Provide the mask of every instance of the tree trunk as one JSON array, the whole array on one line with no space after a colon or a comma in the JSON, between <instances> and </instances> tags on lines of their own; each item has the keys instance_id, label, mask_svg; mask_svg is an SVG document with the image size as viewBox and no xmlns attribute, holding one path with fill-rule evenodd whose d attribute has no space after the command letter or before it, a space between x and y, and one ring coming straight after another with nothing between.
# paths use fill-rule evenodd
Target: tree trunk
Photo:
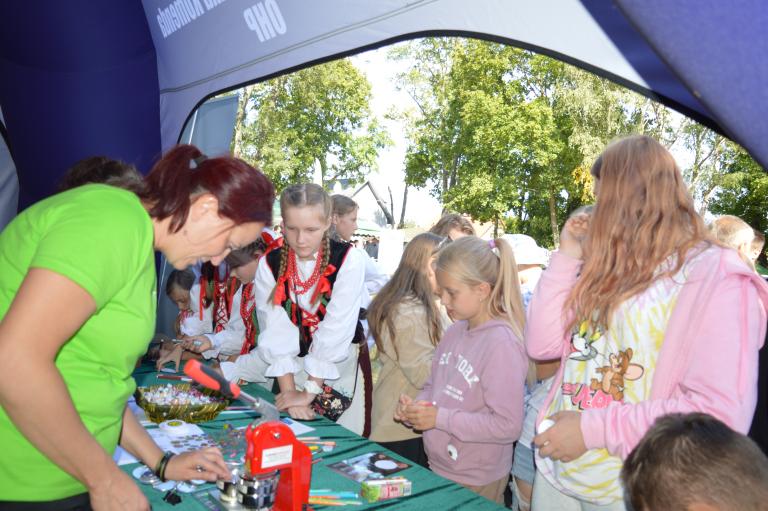
<instances>
[{"instance_id":1,"label":"tree trunk","mask_svg":"<svg viewBox=\"0 0 768 511\"><path fill-rule=\"evenodd\" d=\"M442 187L440 200L442 209L441 212L441 216L445 215L446 211L445 204L445 198L448 190L449 184L449 173L447 169L444 169L442 173Z\"/></svg>"},{"instance_id":2,"label":"tree trunk","mask_svg":"<svg viewBox=\"0 0 768 511\"><path fill-rule=\"evenodd\" d=\"M498 238L498 234L499 218L497 213L494 217L494 226L493 235L494 239L497 239Z\"/></svg>"},{"instance_id":3,"label":"tree trunk","mask_svg":"<svg viewBox=\"0 0 768 511\"><path fill-rule=\"evenodd\" d=\"M405 226L404 220L406 211L407 198L408 194L408 185L406 184L404 188L403 200L402 205L400 219L398 227L399 229L403 229Z\"/></svg>"},{"instance_id":4,"label":"tree trunk","mask_svg":"<svg viewBox=\"0 0 768 511\"><path fill-rule=\"evenodd\" d=\"M385 217L388 224L394 225L394 219L391 210L388 210L385 202L381 198L375 187L374 187L370 181L368 181L367 184L378 205L382 211Z\"/></svg>"},{"instance_id":5,"label":"tree trunk","mask_svg":"<svg viewBox=\"0 0 768 511\"><path fill-rule=\"evenodd\" d=\"M247 113L247 106L248 100L253 89L253 86L246 86L243 90L238 100L238 106L236 116L232 143L231 144L231 154L236 157L241 157L243 148L242 146L243 136L245 128L245 120Z\"/></svg>"},{"instance_id":6,"label":"tree trunk","mask_svg":"<svg viewBox=\"0 0 768 511\"><path fill-rule=\"evenodd\" d=\"M558 226L556 205L555 196L553 192L548 198L550 218L550 222L552 231L554 247L555 245L556 249L559 245L559 231Z\"/></svg>"},{"instance_id":7,"label":"tree trunk","mask_svg":"<svg viewBox=\"0 0 768 511\"><path fill-rule=\"evenodd\" d=\"M327 167L327 163L324 158L322 158L318 160L321 172L321 186L326 189L326 179Z\"/></svg>"},{"instance_id":8,"label":"tree trunk","mask_svg":"<svg viewBox=\"0 0 768 511\"><path fill-rule=\"evenodd\" d=\"M702 199L701 206L699 210L699 214L703 219L708 211L708 207L717 190L717 187L713 186L710 190L703 194Z\"/></svg>"},{"instance_id":9,"label":"tree trunk","mask_svg":"<svg viewBox=\"0 0 768 511\"><path fill-rule=\"evenodd\" d=\"M390 202L389 209L391 213L392 211L392 219L391 226L394 230L395 227L394 220L394 205L393 196L392 192L391 187L387 186Z\"/></svg>"}]
</instances>

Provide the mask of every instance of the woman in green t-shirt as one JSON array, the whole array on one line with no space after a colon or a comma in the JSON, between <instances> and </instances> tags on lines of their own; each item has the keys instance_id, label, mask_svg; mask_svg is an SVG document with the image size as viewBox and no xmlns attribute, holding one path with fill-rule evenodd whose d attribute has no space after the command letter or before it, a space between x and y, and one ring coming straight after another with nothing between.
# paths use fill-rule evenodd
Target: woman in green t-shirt
<instances>
[{"instance_id":1,"label":"woman in green t-shirt","mask_svg":"<svg viewBox=\"0 0 768 511\"><path fill-rule=\"evenodd\" d=\"M0 233L0 409L0 509L88 509L149 509L148 501L131 478L115 465L111 457L117 443L151 468L163 469L167 480L205 479L210 481L229 476L219 450L211 448L167 458L125 405L136 386L131 374L137 359L144 353L155 327L156 283L154 251L160 251L176 269L206 260L218 265L230 251L253 242L270 221L275 188L261 172L235 157L206 158L194 146L178 146L167 153L146 176L144 189L139 195L106 185L90 184L58 194L29 207Z\"/></svg>"}]
</instances>

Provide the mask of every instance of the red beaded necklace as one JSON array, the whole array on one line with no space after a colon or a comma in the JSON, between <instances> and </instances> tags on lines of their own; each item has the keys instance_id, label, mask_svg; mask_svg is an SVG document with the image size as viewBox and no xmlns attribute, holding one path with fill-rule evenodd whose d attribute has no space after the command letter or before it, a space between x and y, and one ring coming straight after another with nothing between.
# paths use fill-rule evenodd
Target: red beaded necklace
<instances>
[{"instance_id":1,"label":"red beaded necklace","mask_svg":"<svg viewBox=\"0 0 768 511\"><path fill-rule=\"evenodd\" d=\"M321 275L321 263L323 256L323 247L318 251L313 272L309 279L301 282L296 262L297 256L293 250L289 248L287 265L286 269L286 273L289 278L290 287L296 295L302 295L308 292L318 281Z\"/></svg>"},{"instance_id":2,"label":"red beaded necklace","mask_svg":"<svg viewBox=\"0 0 768 511\"><path fill-rule=\"evenodd\" d=\"M246 330L243 344L241 348L241 354L247 354L255 344L256 336L256 326L254 323L253 312L255 308L255 300L252 300L253 290L253 281L243 286L241 298L240 313L244 323Z\"/></svg>"}]
</instances>

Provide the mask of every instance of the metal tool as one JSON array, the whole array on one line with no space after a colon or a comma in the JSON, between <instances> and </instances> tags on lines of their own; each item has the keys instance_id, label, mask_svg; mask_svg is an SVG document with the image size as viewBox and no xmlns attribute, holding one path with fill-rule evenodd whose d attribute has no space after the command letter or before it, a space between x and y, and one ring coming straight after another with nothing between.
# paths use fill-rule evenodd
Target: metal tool
<instances>
[{"instance_id":1,"label":"metal tool","mask_svg":"<svg viewBox=\"0 0 768 511\"><path fill-rule=\"evenodd\" d=\"M237 499L237 504L247 509L286 511L302 511L304 505L308 504L312 464L312 455L309 448L296 438L290 427L280 421L280 413L274 405L261 398L254 397L242 391L238 385L228 381L219 373L195 360L191 360L184 366L184 373L202 385L217 391L230 398L240 398L250 403L253 409L260 413L260 417L248 426L246 432L246 451L243 471L228 484L217 485L221 491L220 502L231 507L233 494ZM234 493L231 485L235 485Z\"/></svg>"}]
</instances>

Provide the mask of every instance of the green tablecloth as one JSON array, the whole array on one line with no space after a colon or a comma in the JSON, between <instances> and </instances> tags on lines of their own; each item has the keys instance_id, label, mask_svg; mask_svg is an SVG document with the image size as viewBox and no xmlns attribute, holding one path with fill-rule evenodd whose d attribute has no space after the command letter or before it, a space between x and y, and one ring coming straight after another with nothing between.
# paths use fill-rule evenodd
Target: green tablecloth
<instances>
[{"instance_id":1,"label":"green tablecloth","mask_svg":"<svg viewBox=\"0 0 768 511\"><path fill-rule=\"evenodd\" d=\"M346 506L345 509L394 509L426 511L431 510L496 510L504 508L478 495L419 466L414 466L396 474L413 481L413 496L358 506ZM412 463L374 443L324 418L305 423L316 430L308 434L330 440L335 440L337 444L333 451L323 453L321 461L312 467L312 488L323 488L338 491L359 491L361 485L327 468L329 464L373 451L383 450L393 457ZM207 509L190 494L181 494L183 501L175 507L161 500L164 494L149 486L138 483L149 499L153 510L183 510L201 511ZM254 414L240 414L226 413L211 421L198 424L203 430L212 431L223 428L225 423L236 427L246 425L252 420ZM138 385L143 386L169 383L169 380L157 380L155 371L147 366L142 366L133 373ZM244 392L273 401L273 396L257 384L243 387ZM130 474L139 464L132 464L121 467ZM337 509L323 506L312 506L318 509ZM211 485L199 488L215 488ZM246 404L237 402L233 404Z\"/></svg>"}]
</instances>

